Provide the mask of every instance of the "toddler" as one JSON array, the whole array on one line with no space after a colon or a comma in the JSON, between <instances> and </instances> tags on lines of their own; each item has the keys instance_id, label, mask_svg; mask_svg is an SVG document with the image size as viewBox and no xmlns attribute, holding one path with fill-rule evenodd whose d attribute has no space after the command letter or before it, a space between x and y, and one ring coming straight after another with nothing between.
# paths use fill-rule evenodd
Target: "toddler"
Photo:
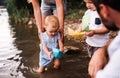
<instances>
[{"instance_id":1,"label":"toddler","mask_svg":"<svg viewBox=\"0 0 120 78\"><path fill-rule=\"evenodd\" d=\"M40 54L40 64L39 62L40 68L39 66L38 72L40 72L40 73L44 71L48 64L49 65L53 60L54 64L54 68L56 69L59 69L60 67L60 58L58 58L54 57L53 50L53 48L59 49L60 52L63 52L64 49L63 44L60 38L60 35L58 29L59 31L59 21L57 17L53 15L48 16L46 17L44 26L45 28L45 32L40 35L41 39L41 43L40 48L41 49Z\"/></svg>"}]
</instances>

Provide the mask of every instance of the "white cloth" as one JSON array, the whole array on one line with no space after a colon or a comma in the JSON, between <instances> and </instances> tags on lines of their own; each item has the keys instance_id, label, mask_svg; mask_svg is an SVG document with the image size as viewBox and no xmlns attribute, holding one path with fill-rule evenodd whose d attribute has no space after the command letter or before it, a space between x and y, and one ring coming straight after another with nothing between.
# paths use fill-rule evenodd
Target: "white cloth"
<instances>
[{"instance_id":1,"label":"white cloth","mask_svg":"<svg viewBox=\"0 0 120 78\"><path fill-rule=\"evenodd\" d=\"M96 78L120 78L120 60L119 62L120 56L120 30L117 37L116 35L116 37L113 41L108 48L109 59L110 57L108 64L106 65L104 69L97 72Z\"/></svg>"},{"instance_id":2,"label":"white cloth","mask_svg":"<svg viewBox=\"0 0 120 78\"><path fill-rule=\"evenodd\" d=\"M88 44L91 46L97 47L101 47L106 44L106 43L109 39L109 37L108 32L107 34L103 34L99 35L98 34L94 35L91 37L87 37L86 42ZM100 29L104 26L103 25L102 23L98 25L96 23L95 25L95 20L96 18L100 18L97 12L98 11L87 10L86 13L90 13L90 18L89 29L91 30Z\"/></svg>"}]
</instances>

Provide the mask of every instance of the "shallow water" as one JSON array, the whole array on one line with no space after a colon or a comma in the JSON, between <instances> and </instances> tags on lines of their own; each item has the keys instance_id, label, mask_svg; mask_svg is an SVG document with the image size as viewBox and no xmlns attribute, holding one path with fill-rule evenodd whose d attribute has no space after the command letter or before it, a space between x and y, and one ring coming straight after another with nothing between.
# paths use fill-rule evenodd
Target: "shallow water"
<instances>
[{"instance_id":1,"label":"shallow water","mask_svg":"<svg viewBox=\"0 0 120 78\"><path fill-rule=\"evenodd\" d=\"M21 23L15 24L15 23L10 21L9 18L6 8L1 8L0 11L0 78L89 78L88 74L87 73L87 66L89 59L90 58L86 57L86 53L79 51L81 50L72 51L72 50L66 53L63 57L62 62L62 66L61 70L54 70L52 66L51 64L50 66L46 72L42 74L35 73L34 70L36 70L38 68L39 60L39 50L40 52L39 45L39 40L37 34L36 27L32 26L29 26ZM65 40L65 43L69 43L66 45L72 45L74 44L78 46L78 42L68 41L70 40Z\"/></svg>"},{"instance_id":2,"label":"shallow water","mask_svg":"<svg viewBox=\"0 0 120 78\"><path fill-rule=\"evenodd\" d=\"M32 78L37 78L33 75L32 68L33 70L33 68L38 67L39 49L39 42L36 35L33 34L35 34L32 29L27 30L27 27L25 30L24 26L10 25L9 20L9 18L6 8L1 8L0 11L0 78ZM27 76L26 74L27 72ZM32 76L32 75L34 76L32 77Z\"/></svg>"}]
</instances>

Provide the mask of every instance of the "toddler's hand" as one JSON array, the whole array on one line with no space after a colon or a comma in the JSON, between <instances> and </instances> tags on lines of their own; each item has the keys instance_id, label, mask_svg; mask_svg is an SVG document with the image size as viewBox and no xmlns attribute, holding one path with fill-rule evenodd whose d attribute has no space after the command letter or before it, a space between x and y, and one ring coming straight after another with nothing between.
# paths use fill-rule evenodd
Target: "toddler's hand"
<instances>
[{"instance_id":1,"label":"toddler's hand","mask_svg":"<svg viewBox=\"0 0 120 78\"><path fill-rule=\"evenodd\" d=\"M94 30L90 30L89 32L86 32L86 35L90 37L94 35Z\"/></svg>"},{"instance_id":2,"label":"toddler's hand","mask_svg":"<svg viewBox=\"0 0 120 78\"><path fill-rule=\"evenodd\" d=\"M82 32L82 31L78 29L76 30L74 31L78 33Z\"/></svg>"},{"instance_id":3,"label":"toddler's hand","mask_svg":"<svg viewBox=\"0 0 120 78\"><path fill-rule=\"evenodd\" d=\"M52 58L52 51L51 51L47 53L48 58L51 60Z\"/></svg>"}]
</instances>

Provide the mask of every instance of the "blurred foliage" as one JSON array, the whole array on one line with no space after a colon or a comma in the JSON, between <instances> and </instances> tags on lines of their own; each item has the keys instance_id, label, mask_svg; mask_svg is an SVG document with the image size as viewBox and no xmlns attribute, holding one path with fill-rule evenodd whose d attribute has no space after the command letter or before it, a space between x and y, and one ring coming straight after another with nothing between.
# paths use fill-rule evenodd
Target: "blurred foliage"
<instances>
[{"instance_id":1,"label":"blurred foliage","mask_svg":"<svg viewBox=\"0 0 120 78\"><path fill-rule=\"evenodd\" d=\"M18 22L22 20L21 19L28 17L27 18L33 17L33 11L32 4L30 4L26 1L28 0L7 0L7 7L9 15L16 21L14 22ZM69 18L73 19L73 18L77 19L81 18L82 14L83 16L83 11L82 13L79 11L86 9L85 6L84 2L82 1L84 0L67 0L67 11L66 18L68 18L69 20ZM39 0L39 4L41 1L42 0Z\"/></svg>"},{"instance_id":2,"label":"blurred foliage","mask_svg":"<svg viewBox=\"0 0 120 78\"><path fill-rule=\"evenodd\" d=\"M15 11L15 14L17 10L19 12L21 9L23 12L24 9L30 12L31 14L32 12L32 5L29 5L27 1L28 0L7 0L7 8L10 15L12 15ZM23 15L24 15L24 14L23 13Z\"/></svg>"},{"instance_id":3,"label":"blurred foliage","mask_svg":"<svg viewBox=\"0 0 120 78\"><path fill-rule=\"evenodd\" d=\"M71 19L80 19L82 16L84 12L85 9L86 11L86 7L84 2L82 1L84 0L67 0L67 13L66 18Z\"/></svg>"},{"instance_id":4,"label":"blurred foliage","mask_svg":"<svg viewBox=\"0 0 120 78\"><path fill-rule=\"evenodd\" d=\"M23 21L28 21L27 17L28 18L31 17L31 16L33 13L31 4L30 6L26 0L7 0L7 9L10 16L11 19L12 17L12 21L13 19L15 23Z\"/></svg>"}]
</instances>

